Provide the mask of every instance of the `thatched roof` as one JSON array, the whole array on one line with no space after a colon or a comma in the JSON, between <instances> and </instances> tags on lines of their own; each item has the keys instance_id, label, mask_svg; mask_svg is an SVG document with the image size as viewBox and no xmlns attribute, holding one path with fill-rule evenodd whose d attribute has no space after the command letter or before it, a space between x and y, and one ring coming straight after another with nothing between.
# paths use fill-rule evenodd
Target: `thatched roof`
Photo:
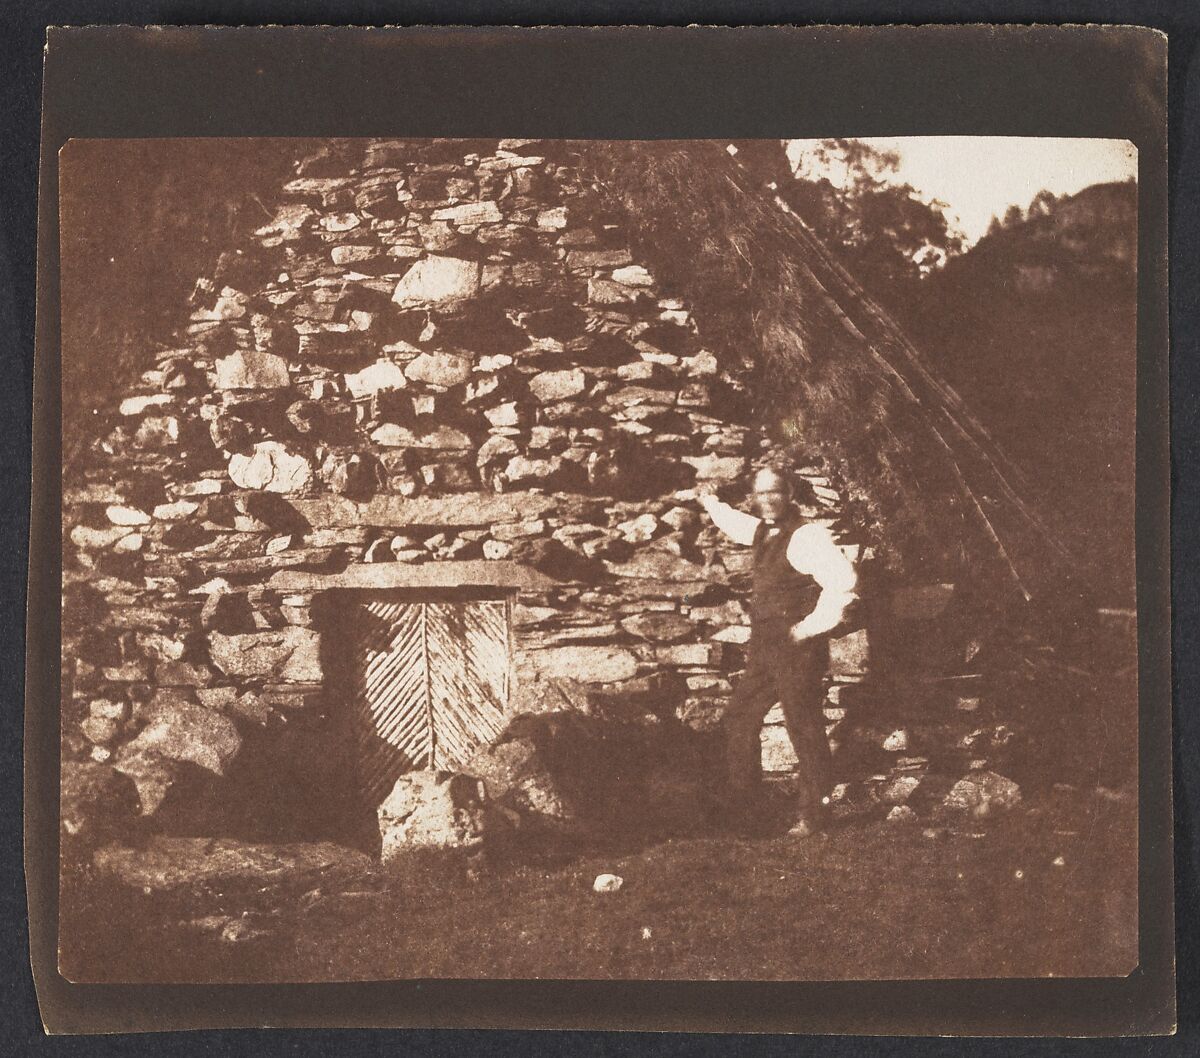
<instances>
[{"instance_id":1,"label":"thatched roof","mask_svg":"<svg viewBox=\"0 0 1200 1058\"><path fill-rule=\"evenodd\" d=\"M707 344L725 361L748 359L755 372L759 415L783 440L798 439L819 450L845 478L885 551L909 573L945 576L968 571L976 579L1006 586L1019 599L1058 591L1069 565L1052 532L1023 498L1021 477L952 389L946 385L885 312L869 298L797 216L718 141L685 142L591 142L572 145L581 166L617 211L627 215L629 237L667 289L688 300Z\"/></svg>"}]
</instances>

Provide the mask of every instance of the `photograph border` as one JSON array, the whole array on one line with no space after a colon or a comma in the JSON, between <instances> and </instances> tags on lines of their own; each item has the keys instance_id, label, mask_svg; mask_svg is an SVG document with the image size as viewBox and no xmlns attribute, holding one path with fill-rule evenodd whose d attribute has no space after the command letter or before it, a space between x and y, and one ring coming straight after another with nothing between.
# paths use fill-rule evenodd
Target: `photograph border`
<instances>
[{"instance_id":1,"label":"photograph border","mask_svg":"<svg viewBox=\"0 0 1200 1058\"><path fill-rule=\"evenodd\" d=\"M953 27L420 29L250 28L143 29L131 27L50 30L46 60L39 218L34 443L26 703L26 851L32 956L43 1017L50 1032L249 1026L426 1026L997 1035L1098 1035L1169 1031L1174 1023L1172 867L1170 587L1167 313L1165 36L1140 27ZM734 982L415 981L281 986L73 986L57 975L58 608L60 555L57 152L71 137L268 136L516 136L629 139L935 135L1059 135L1129 139L1139 148L1137 544L1140 678L1140 967L1127 979L1074 981ZM302 83L293 76L297 67L315 72Z\"/></svg>"}]
</instances>

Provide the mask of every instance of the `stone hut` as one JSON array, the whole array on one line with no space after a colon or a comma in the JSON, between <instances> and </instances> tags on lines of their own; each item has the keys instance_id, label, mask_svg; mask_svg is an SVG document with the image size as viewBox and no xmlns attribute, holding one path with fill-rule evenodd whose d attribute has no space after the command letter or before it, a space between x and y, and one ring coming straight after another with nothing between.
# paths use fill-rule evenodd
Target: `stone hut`
<instances>
[{"instance_id":1,"label":"stone hut","mask_svg":"<svg viewBox=\"0 0 1200 1058\"><path fill-rule=\"evenodd\" d=\"M559 145L529 141L371 141L341 142L302 163L278 196L271 219L197 283L186 323L109 415L87 459L71 470L64 487L63 759L107 765L131 779L152 828L258 837L338 835L350 806L382 799L397 776L412 768L460 769L518 713L599 709L704 730L715 722L745 657L747 554L706 525L694 496L698 484L715 483L733 502L744 496L755 461L773 450L751 413L750 364L728 364L707 348L689 307L632 254L625 220L609 212ZM828 719L835 744L855 732L876 754L854 774L889 776L929 764L895 724L846 714L868 668L866 631L834 642ZM792 447L812 516L829 520L864 567L870 564L844 518L836 473ZM950 586L926 586L895 598L923 628L947 611ZM763 730L764 762L775 772L789 768L787 741L773 715ZM958 703L978 727L973 694L949 691L950 716ZM956 661L929 661L952 676Z\"/></svg>"}]
</instances>

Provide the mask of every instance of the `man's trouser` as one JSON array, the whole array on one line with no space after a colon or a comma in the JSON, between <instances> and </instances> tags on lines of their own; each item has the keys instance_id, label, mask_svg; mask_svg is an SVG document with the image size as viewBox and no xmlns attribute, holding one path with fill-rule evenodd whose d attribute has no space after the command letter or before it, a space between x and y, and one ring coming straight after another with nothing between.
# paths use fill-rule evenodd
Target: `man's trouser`
<instances>
[{"instance_id":1,"label":"man's trouser","mask_svg":"<svg viewBox=\"0 0 1200 1058\"><path fill-rule=\"evenodd\" d=\"M748 801L762 783L760 734L764 717L776 701L781 702L786 728L798 761L800 815L821 813L823 797L829 793L830 749L825 730L823 678L828 665L828 649L824 638L794 644L787 635L793 622L785 619L755 622L752 627L747 668L733 694L724 717L729 789L735 800Z\"/></svg>"}]
</instances>

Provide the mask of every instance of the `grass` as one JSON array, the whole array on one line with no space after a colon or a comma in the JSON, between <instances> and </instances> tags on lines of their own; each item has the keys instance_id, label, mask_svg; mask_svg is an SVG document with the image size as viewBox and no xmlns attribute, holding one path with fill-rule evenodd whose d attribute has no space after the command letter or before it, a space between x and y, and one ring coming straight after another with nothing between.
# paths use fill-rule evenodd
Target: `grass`
<instances>
[{"instance_id":1,"label":"grass","mask_svg":"<svg viewBox=\"0 0 1200 1058\"><path fill-rule=\"evenodd\" d=\"M428 854L306 890L282 884L226 886L223 892L158 894L99 892L107 940L93 929L97 916L64 923L64 936L79 942L68 954L81 980L298 981L418 978L815 980L1123 975L1136 964L1136 810L1131 801L1061 790L1004 818L936 830L926 837L926 823L892 823L876 818L845 823L814 839L702 837L492 860ZM218 913L252 924L252 938L234 942L184 927L183 919ZM597 895L591 883L603 871L623 876L620 892Z\"/></svg>"}]
</instances>

